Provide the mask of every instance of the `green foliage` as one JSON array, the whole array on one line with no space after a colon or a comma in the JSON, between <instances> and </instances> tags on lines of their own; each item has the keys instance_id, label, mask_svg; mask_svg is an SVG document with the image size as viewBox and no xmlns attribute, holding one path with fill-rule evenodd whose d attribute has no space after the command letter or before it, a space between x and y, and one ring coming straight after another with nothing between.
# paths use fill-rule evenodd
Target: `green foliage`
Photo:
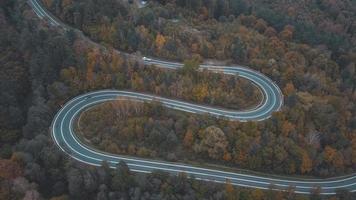
<instances>
[{"instance_id":1,"label":"green foliage","mask_svg":"<svg viewBox=\"0 0 356 200\"><path fill-rule=\"evenodd\" d=\"M196 74L197 70L199 69L199 65L200 65L199 61L195 59L188 59L190 60L186 60L185 59L184 64L181 70L183 74L188 75L192 75Z\"/></svg>"},{"instance_id":2,"label":"green foliage","mask_svg":"<svg viewBox=\"0 0 356 200\"><path fill-rule=\"evenodd\" d=\"M98 168L84 165L63 154L54 144L48 133L53 116L68 99L86 91L108 88L133 89L193 101L236 108L245 108L257 102L255 93L249 95L252 86L234 78L196 71L199 62L187 59L194 57L223 60L246 63L271 77L283 88L292 82L294 89L286 98L286 104L282 112L263 122L255 123L240 123L175 112L154 104L144 105L141 114L127 113L132 116L112 122L113 130L99 120L91 121L91 126L105 127L103 139L93 139L93 145L101 145L119 153L166 159L171 161L196 160L233 167L238 167L283 174L303 174L325 176L343 174L355 170L355 140L356 116L354 107L355 97L355 54L353 49L355 12L348 1L316 1L298 9L299 0L282 3L278 1L250 1L240 0L176 1L179 6L171 2L160 5L154 3L147 8L138 10L122 1L109 0L97 1L92 0L66 1L59 0L45 1L56 16L80 29L93 40L130 52L138 51L160 57L187 61L183 74L144 67L124 57L114 58L114 54L102 51L92 52L92 44L72 32L63 33L41 21L31 19L35 16L24 3L16 1L0 1L0 128L0 155L2 164L14 166L19 169L15 179L0 177L0 199L109 199L224 199L228 198L251 199L308 199L304 196L292 195L288 192L258 191L203 182L183 176L170 176L166 173L138 174L131 173L123 162L116 170L109 170L109 162ZM202 149L200 145L209 126L218 127L227 139L217 144L219 151L215 154L209 147L214 142L203 142ZM279 32L285 29L286 25L293 25L292 39L287 41ZM336 199L355 199L355 195L344 191L337 191ZM164 35L161 49L156 48L154 40L158 33ZM323 199L316 189L310 199ZM268 22L263 26L258 26L262 19ZM185 147L181 147L183 139L187 137ZM328 46L315 48L311 47L320 44ZM102 116L111 113L103 109ZM5 171L1 168L1 174L10 175ZM224 19L219 22L211 18ZM292 15L295 10L299 17ZM87 62L90 54L92 62Z\"/></svg>"}]
</instances>

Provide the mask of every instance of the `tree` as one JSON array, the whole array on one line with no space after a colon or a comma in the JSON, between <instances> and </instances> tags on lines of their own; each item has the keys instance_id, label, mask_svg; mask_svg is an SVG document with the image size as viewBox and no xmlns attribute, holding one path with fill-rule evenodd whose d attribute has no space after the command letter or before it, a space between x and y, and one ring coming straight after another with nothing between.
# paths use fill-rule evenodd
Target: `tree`
<instances>
[{"instance_id":1,"label":"tree","mask_svg":"<svg viewBox=\"0 0 356 200\"><path fill-rule=\"evenodd\" d=\"M239 37L236 37L233 41L231 45L231 48L232 56L235 61L235 62L242 63L245 61L246 57L246 46Z\"/></svg>"},{"instance_id":2,"label":"tree","mask_svg":"<svg viewBox=\"0 0 356 200\"><path fill-rule=\"evenodd\" d=\"M230 161L232 158L231 154L227 151L224 152L223 160L226 161Z\"/></svg>"},{"instance_id":3,"label":"tree","mask_svg":"<svg viewBox=\"0 0 356 200\"><path fill-rule=\"evenodd\" d=\"M228 8L228 4L226 0L217 0L216 3L216 5L214 13L214 17L217 19L220 19L218 18L222 16L226 13L227 13Z\"/></svg>"},{"instance_id":4,"label":"tree","mask_svg":"<svg viewBox=\"0 0 356 200\"><path fill-rule=\"evenodd\" d=\"M264 33L264 35L266 35L268 37L272 37L276 36L277 32L273 27L267 27L267 28Z\"/></svg>"},{"instance_id":5,"label":"tree","mask_svg":"<svg viewBox=\"0 0 356 200\"><path fill-rule=\"evenodd\" d=\"M252 199L255 200L260 200L264 199L264 194L262 190L260 189L253 189L251 193Z\"/></svg>"},{"instance_id":6,"label":"tree","mask_svg":"<svg viewBox=\"0 0 356 200\"><path fill-rule=\"evenodd\" d=\"M199 103L199 102L203 102L207 97L209 92L208 89L208 85L206 84L201 84L199 85L193 89L193 96L194 96L196 101Z\"/></svg>"},{"instance_id":7,"label":"tree","mask_svg":"<svg viewBox=\"0 0 356 200\"><path fill-rule=\"evenodd\" d=\"M294 86L292 82L288 82L290 83L287 83L283 90L284 95L288 96L294 93L295 91L295 90Z\"/></svg>"},{"instance_id":8,"label":"tree","mask_svg":"<svg viewBox=\"0 0 356 200\"><path fill-rule=\"evenodd\" d=\"M189 128L185 134L183 142L184 146L190 148L192 147L194 140L193 132L192 132Z\"/></svg>"},{"instance_id":9,"label":"tree","mask_svg":"<svg viewBox=\"0 0 356 200\"><path fill-rule=\"evenodd\" d=\"M229 200L236 200L238 199L237 196L236 192L233 185L232 185L230 180L226 180L225 187L226 199Z\"/></svg>"},{"instance_id":10,"label":"tree","mask_svg":"<svg viewBox=\"0 0 356 200\"><path fill-rule=\"evenodd\" d=\"M325 161L331 163L334 159L337 153L337 151L333 148L329 146L326 146L324 150L324 157Z\"/></svg>"},{"instance_id":11,"label":"tree","mask_svg":"<svg viewBox=\"0 0 356 200\"><path fill-rule=\"evenodd\" d=\"M103 23L100 28L100 32L99 35L101 36L99 36L104 42L108 44L112 44L114 41L114 37L116 34L116 30L114 26L114 25L109 24L109 22L105 23Z\"/></svg>"},{"instance_id":12,"label":"tree","mask_svg":"<svg viewBox=\"0 0 356 200\"><path fill-rule=\"evenodd\" d=\"M294 27L293 27L289 25L288 25L286 26L285 26L283 30L280 34L281 38L285 40L291 41L293 37Z\"/></svg>"},{"instance_id":13,"label":"tree","mask_svg":"<svg viewBox=\"0 0 356 200\"><path fill-rule=\"evenodd\" d=\"M264 33L267 28L267 23L262 19L258 19L256 24L255 24L254 28L261 33Z\"/></svg>"},{"instance_id":14,"label":"tree","mask_svg":"<svg viewBox=\"0 0 356 200\"><path fill-rule=\"evenodd\" d=\"M195 59L188 59L190 60L185 60L184 63L183 68L182 66L181 72L183 72L183 74L188 75L195 74L196 72L199 68L199 61Z\"/></svg>"},{"instance_id":15,"label":"tree","mask_svg":"<svg viewBox=\"0 0 356 200\"><path fill-rule=\"evenodd\" d=\"M210 126L204 130L204 135L202 140L200 144L200 148L202 152L206 152L210 158L216 159L220 159L223 158L225 152L228 144L225 134L220 128L214 126Z\"/></svg>"},{"instance_id":16,"label":"tree","mask_svg":"<svg viewBox=\"0 0 356 200\"><path fill-rule=\"evenodd\" d=\"M68 190L70 195L77 198L82 198L86 196L85 194L86 194L83 187L83 177L81 173L78 169L74 168L71 168L68 173L67 175L68 185Z\"/></svg>"},{"instance_id":17,"label":"tree","mask_svg":"<svg viewBox=\"0 0 356 200\"><path fill-rule=\"evenodd\" d=\"M127 192L129 191L129 188L134 186L134 180L132 176L129 168L125 162L124 161L120 161L117 166L115 171L113 173L112 181L111 185L112 189L116 191Z\"/></svg>"},{"instance_id":18,"label":"tree","mask_svg":"<svg viewBox=\"0 0 356 200\"><path fill-rule=\"evenodd\" d=\"M144 88L144 84L143 80L137 72L135 72L131 79L131 85L132 89L136 90L137 91L143 90Z\"/></svg>"},{"instance_id":19,"label":"tree","mask_svg":"<svg viewBox=\"0 0 356 200\"><path fill-rule=\"evenodd\" d=\"M246 12L247 8L247 6L244 0L229 0L229 5L230 5L229 7L233 15L234 14L235 16L239 16L239 15Z\"/></svg>"},{"instance_id":20,"label":"tree","mask_svg":"<svg viewBox=\"0 0 356 200\"><path fill-rule=\"evenodd\" d=\"M21 167L17 162L10 160L6 160L0 159L0 179L14 179L17 177L21 176L23 173L23 171Z\"/></svg>"},{"instance_id":21,"label":"tree","mask_svg":"<svg viewBox=\"0 0 356 200\"><path fill-rule=\"evenodd\" d=\"M87 65L86 80L90 86L93 86L94 82L94 70L97 64L98 64L98 59L99 61L100 54L98 49L93 49L92 51L88 52L87 57Z\"/></svg>"},{"instance_id":22,"label":"tree","mask_svg":"<svg viewBox=\"0 0 356 200\"><path fill-rule=\"evenodd\" d=\"M295 130L295 125L288 121L284 121L282 127L282 134L287 137L291 131Z\"/></svg>"},{"instance_id":23,"label":"tree","mask_svg":"<svg viewBox=\"0 0 356 200\"><path fill-rule=\"evenodd\" d=\"M53 3L53 0L44 0L43 2L46 6L47 7L51 7Z\"/></svg>"},{"instance_id":24,"label":"tree","mask_svg":"<svg viewBox=\"0 0 356 200\"><path fill-rule=\"evenodd\" d=\"M307 173L311 171L313 166L312 161L309 156L307 152L305 151L303 151L302 156L302 162L300 168L300 170L302 174Z\"/></svg>"},{"instance_id":25,"label":"tree","mask_svg":"<svg viewBox=\"0 0 356 200\"><path fill-rule=\"evenodd\" d=\"M166 42L166 38L162 35L161 34L157 34L155 41L156 47L158 50L159 51L160 51Z\"/></svg>"},{"instance_id":26,"label":"tree","mask_svg":"<svg viewBox=\"0 0 356 200\"><path fill-rule=\"evenodd\" d=\"M107 186L103 184L104 185L100 185L98 194L97 195L97 200L108 200L107 190Z\"/></svg>"}]
</instances>

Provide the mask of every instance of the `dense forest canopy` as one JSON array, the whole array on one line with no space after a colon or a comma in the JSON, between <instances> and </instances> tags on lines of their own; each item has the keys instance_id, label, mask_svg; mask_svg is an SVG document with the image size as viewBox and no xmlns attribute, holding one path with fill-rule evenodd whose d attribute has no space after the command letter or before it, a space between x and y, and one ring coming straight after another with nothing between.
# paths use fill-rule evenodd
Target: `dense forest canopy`
<instances>
[{"instance_id":1,"label":"dense forest canopy","mask_svg":"<svg viewBox=\"0 0 356 200\"><path fill-rule=\"evenodd\" d=\"M192 59L202 60L209 59L217 59L229 62L247 64L268 75L280 85L285 96L285 105L282 112L277 114L270 120L256 124L260 129L255 133L249 129L246 134L250 139L239 145L232 142L228 153L235 155L234 160L240 167L270 170L280 173L292 173L311 174L321 176L329 176L349 173L354 170L353 151L355 124L355 55L350 47L345 47L344 55L328 45L322 47L314 43L305 44L296 38L298 34L295 24L286 22L281 28L274 24L269 19L261 18L253 12L254 3L246 4L246 9L237 14L233 10L232 1L197 1L195 6L187 1L164 2L154 3L149 7L141 9L116 1L105 2L111 7L102 6L103 2L93 1L87 4L80 1L61 3L61 1L53 1L46 4L51 10L68 23L82 30L92 39L126 51L140 51L156 56L179 60ZM240 128L231 128L230 126L221 127L235 134ZM272 163L285 163L284 167L274 167ZM107 11L115 7L119 12L111 13ZM315 161L308 165L308 169L302 169L310 160ZM95 15L89 14L92 10L96 8ZM222 8L225 15L217 14ZM348 44L352 43L352 37L348 37ZM251 146L251 150L246 150L245 146ZM288 147L296 145L293 151ZM334 55L341 56L334 60ZM296 157L299 159L287 161ZM275 12L279 9L272 7ZM195 134L202 130L195 130ZM260 6L264 9L269 6ZM172 8L177 8L171 13Z\"/></svg>"},{"instance_id":2,"label":"dense forest canopy","mask_svg":"<svg viewBox=\"0 0 356 200\"><path fill-rule=\"evenodd\" d=\"M194 151L199 159L211 159L220 164L281 174L294 174L323 177L354 173L356 168L356 103L355 1L311 0L307 1L201 0L151 1L147 7L140 9L126 1L108 0L42 0L49 10L64 22L83 31L87 37L107 48L99 47L73 31L62 31L39 19L24 0L0 1L0 199L224 199L354 199L355 195L341 190L333 197L320 197L317 188L311 196L296 195L291 191L282 192L234 187L228 181L225 185L209 183L187 178L184 174L176 177L160 172L149 174L137 174L130 172L125 163L120 163L115 170L109 169L105 162L102 167L96 168L84 165L63 154L54 144L50 135L49 128L54 115L64 103L74 96L89 91L108 88L132 90L219 106L226 102L234 108L254 105L260 98L251 85L241 80L217 74L176 72L148 67L117 52L114 48L127 52L184 61L188 64L205 61L244 64L264 73L277 82L285 96L285 107L270 119L263 122L249 123L229 122L209 117L178 113L163 109L158 105L146 105L147 113L138 117L129 113L131 118L120 118L127 121L127 144L134 141L130 134L143 134L163 142L153 147L145 146L146 152L174 144L178 149L180 141L189 151ZM149 155L169 159L181 159L178 155ZM108 114L104 108L98 108L98 113ZM208 148L217 140L219 145ZM148 156L144 150L140 150L143 156ZM201 95L188 95L194 91ZM245 101L254 97L254 102ZM112 126L123 126L113 122Z\"/></svg>"}]
</instances>

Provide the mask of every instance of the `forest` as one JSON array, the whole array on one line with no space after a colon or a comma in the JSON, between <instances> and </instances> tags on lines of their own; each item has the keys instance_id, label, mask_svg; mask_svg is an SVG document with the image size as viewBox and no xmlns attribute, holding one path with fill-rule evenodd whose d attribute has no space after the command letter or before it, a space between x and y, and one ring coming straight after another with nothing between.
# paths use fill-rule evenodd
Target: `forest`
<instances>
[{"instance_id":1,"label":"forest","mask_svg":"<svg viewBox=\"0 0 356 200\"><path fill-rule=\"evenodd\" d=\"M76 26L75 21L79 20L78 28L94 40L121 50L148 53L153 56L165 57L169 59L187 60L192 59L202 60L217 59L227 62L245 64L266 74L278 83L283 90L285 97L285 105L282 112L276 113L272 120L255 124L259 128L242 130L238 125L227 125L221 128L227 129L228 134L239 135L236 139L239 143L232 142L228 152L238 164L244 163L240 167L247 168L271 170L277 173L292 174L297 173L324 177L347 174L353 171L355 167L355 100L355 54L350 47L344 47L348 52L342 55L330 46L321 47L313 43L308 44L302 43L293 35L299 35L293 23L284 25L281 29L272 23L268 24L270 20L249 14L255 11L245 11L236 17L230 6L219 7L221 2L225 2L228 6L230 1L218 1L214 4L203 3L196 6L202 9L195 10L193 6L180 1L172 2L159 2L148 8L139 9L116 1L100 2L92 1L93 7L97 9L94 15L89 12L95 12L88 7L92 3L84 4L79 1L62 3L58 1L46 2L50 9L69 24ZM226 8L223 13L231 13L228 17L217 14L221 8ZM115 8L121 12L109 13L110 8ZM128 40L106 40L110 38L117 39L122 36ZM247 139L241 140L242 134L236 132L245 132ZM201 13L205 8L215 14ZM77 84L76 80L69 78L71 85ZM203 130L193 130L195 136ZM199 92L194 94L201 94L204 90L204 85ZM178 8L173 12L168 12L173 7ZM87 16L87 17L77 19L75 16ZM283 165L274 166L274 163L283 163ZM132 40L127 38L136 35ZM183 52L169 52L178 50ZM350 37L350 43L354 42ZM200 128L205 129L208 125ZM190 9L179 9L187 7ZM337 59L333 58L338 55Z\"/></svg>"},{"instance_id":2,"label":"forest","mask_svg":"<svg viewBox=\"0 0 356 200\"><path fill-rule=\"evenodd\" d=\"M95 1L43 0L44 4L61 20L81 30L88 38L103 45L104 49L86 41L73 31L63 32L43 21L39 20L25 1L16 0L8 1L2 0L0 4L0 163L0 199L196 199L252 199L256 200L293 199L355 199L355 195L342 190L333 196L320 196L317 190L310 196L293 194L293 189L283 192L235 187L229 183L219 184L189 179L183 174L172 176L159 171L151 174L132 173L125 163L120 163L116 169L109 169L105 161L99 169L79 163L61 152L53 143L49 130L54 115L66 101L79 94L89 91L108 88L145 92L195 102L238 109L255 105L262 98L256 88L244 79L204 72L171 71L148 67L119 53L115 49L174 60L185 61L187 70L195 69L198 63L207 61L246 65L271 77L283 90L285 101L283 109L267 121L255 123L228 122L222 119L180 113L161 108L159 104L143 104L141 113L132 113L128 110L120 119L125 120L127 127L121 130L122 124L114 122L106 127L120 127L117 138L125 138L123 145L118 142L108 145L107 151L149 157L157 157L167 160L181 160L183 153L178 148L184 146L186 151L195 152L194 158L233 167L283 175L294 174L301 176L326 177L354 173L356 168L356 98L355 3L347 0L337 1L323 0L301 1L286 1L204 0L151 1L148 7L140 9L124 1L108 0ZM157 150L172 145L178 150L159 156ZM161 142L151 147L143 141L142 135ZM104 105L95 110L97 114L110 115ZM86 137L94 137L100 130L84 131ZM219 140L218 146L211 146L208 138ZM97 118L96 124L98 128L104 127ZM121 110L123 105L109 105ZM136 146L129 145L136 141Z\"/></svg>"}]
</instances>

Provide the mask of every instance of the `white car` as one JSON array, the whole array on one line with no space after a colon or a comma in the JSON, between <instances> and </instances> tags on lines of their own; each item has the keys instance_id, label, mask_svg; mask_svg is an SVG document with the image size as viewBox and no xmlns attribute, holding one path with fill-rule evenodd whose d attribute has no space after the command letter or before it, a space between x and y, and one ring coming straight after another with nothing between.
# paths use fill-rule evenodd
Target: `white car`
<instances>
[{"instance_id":1,"label":"white car","mask_svg":"<svg viewBox=\"0 0 356 200\"><path fill-rule=\"evenodd\" d=\"M152 59L145 57L141 58L145 61L151 61Z\"/></svg>"}]
</instances>

